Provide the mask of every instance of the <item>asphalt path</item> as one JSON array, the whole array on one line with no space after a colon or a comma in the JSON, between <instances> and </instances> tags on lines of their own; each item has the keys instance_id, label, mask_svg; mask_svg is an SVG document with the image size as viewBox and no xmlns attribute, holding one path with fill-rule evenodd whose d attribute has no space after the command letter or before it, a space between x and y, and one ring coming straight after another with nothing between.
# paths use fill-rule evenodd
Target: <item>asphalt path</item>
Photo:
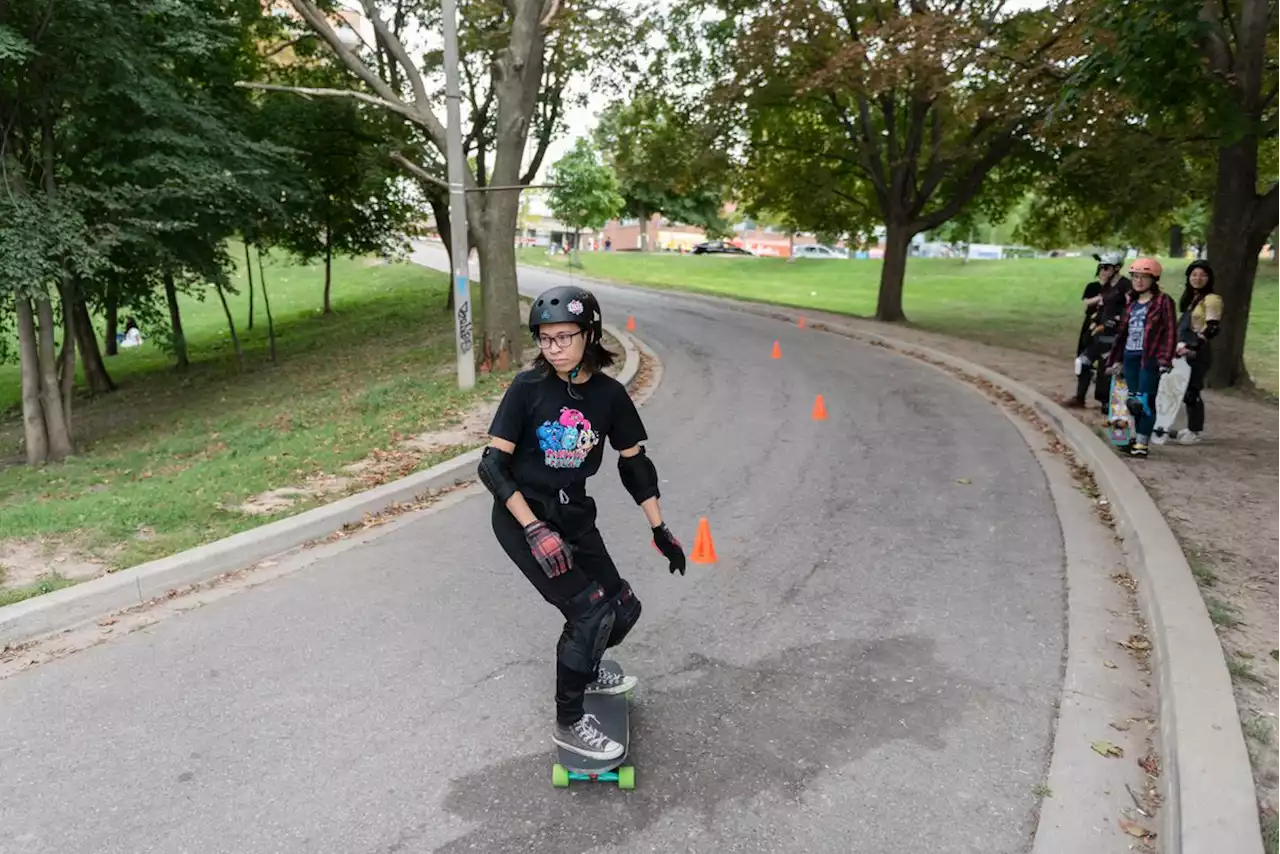
<instances>
[{"instance_id":1,"label":"asphalt path","mask_svg":"<svg viewBox=\"0 0 1280 854\"><path fill-rule=\"evenodd\" d=\"M649 543L643 516L619 484L611 449L593 485L607 542L644 604L644 617L615 656L639 679L632 720L637 789L626 793L606 784L551 787L554 653L561 620L509 563L491 534L487 493L395 525L365 544L322 554L314 566L0 682L0 852L236 852L816 852L1020 852L1028 849L1061 686L1065 619L1062 535L1043 473L1013 426L979 394L932 369L880 348L671 295L600 285L606 320L621 324L629 313L665 367L661 387L641 410L662 482L664 515L688 547L699 517L708 517L720 561L673 577ZM522 290L533 292L565 280L558 273L521 269ZM441 249L423 248L417 259L444 268ZM824 395L830 420L809 418L818 393Z\"/></svg>"}]
</instances>

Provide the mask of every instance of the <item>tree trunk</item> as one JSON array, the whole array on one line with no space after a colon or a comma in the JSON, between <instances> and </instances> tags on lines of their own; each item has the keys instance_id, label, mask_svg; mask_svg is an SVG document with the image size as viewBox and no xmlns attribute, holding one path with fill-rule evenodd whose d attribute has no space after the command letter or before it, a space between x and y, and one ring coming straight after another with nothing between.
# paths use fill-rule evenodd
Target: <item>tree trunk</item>
<instances>
[{"instance_id":1,"label":"tree trunk","mask_svg":"<svg viewBox=\"0 0 1280 854\"><path fill-rule=\"evenodd\" d=\"M483 318L482 342L479 348L479 366L482 371L506 371L521 361L521 323L519 311L514 237L518 211L518 193L506 191L490 193L485 202L483 239L478 247L479 251Z\"/></svg>"},{"instance_id":2,"label":"tree trunk","mask_svg":"<svg viewBox=\"0 0 1280 854\"><path fill-rule=\"evenodd\" d=\"M242 368L244 361L242 348L234 323L234 318L225 297L225 293L220 284L215 283L215 289L222 305L228 324L238 365Z\"/></svg>"},{"instance_id":3,"label":"tree trunk","mask_svg":"<svg viewBox=\"0 0 1280 854\"><path fill-rule=\"evenodd\" d=\"M64 459L72 453L72 445L58 380L54 336L54 321L52 304L48 296L37 296L35 301L39 330L37 338L37 347L39 355L40 399L48 441L48 460L56 462Z\"/></svg>"},{"instance_id":4,"label":"tree trunk","mask_svg":"<svg viewBox=\"0 0 1280 854\"><path fill-rule=\"evenodd\" d=\"M185 370L190 366L186 342L183 330L174 277L171 271L166 270L164 276L164 286L169 312L174 346L178 370Z\"/></svg>"},{"instance_id":5,"label":"tree trunk","mask_svg":"<svg viewBox=\"0 0 1280 854\"><path fill-rule=\"evenodd\" d=\"M331 230L326 223L325 232L325 273L324 282L323 313L327 315L332 313L331 300L331 273L332 251L332 239Z\"/></svg>"},{"instance_id":6,"label":"tree trunk","mask_svg":"<svg viewBox=\"0 0 1280 854\"><path fill-rule=\"evenodd\" d=\"M650 234L651 218L653 214L645 211L640 219L641 235L641 251L648 252L652 251L652 242Z\"/></svg>"},{"instance_id":7,"label":"tree trunk","mask_svg":"<svg viewBox=\"0 0 1280 854\"><path fill-rule=\"evenodd\" d=\"M277 359L276 342L274 331L273 318L269 303L269 299L262 262L261 248L258 248L257 252L259 268L259 281L264 299L264 307L266 312L268 323L269 345L269 353L271 361L275 363Z\"/></svg>"},{"instance_id":8,"label":"tree trunk","mask_svg":"<svg viewBox=\"0 0 1280 854\"><path fill-rule=\"evenodd\" d=\"M903 291L907 256L913 234L908 227L890 222L887 228L886 240L875 319L888 322L898 322L906 319L903 310Z\"/></svg>"},{"instance_id":9,"label":"tree trunk","mask_svg":"<svg viewBox=\"0 0 1280 854\"><path fill-rule=\"evenodd\" d=\"M40 373L38 348L33 309L29 298L21 295L16 299L18 324L21 378L21 397L26 459L29 466L48 462L49 446L43 411L40 400Z\"/></svg>"},{"instance_id":10,"label":"tree trunk","mask_svg":"<svg viewBox=\"0 0 1280 854\"><path fill-rule=\"evenodd\" d=\"M118 329L118 287L114 284L108 284L106 292L106 319L105 350L106 356L114 356L118 354L118 343L117 339Z\"/></svg>"},{"instance_id":11,"label":"tree trunk","mask_svg":"<svg viewBox=\"0 0 1280 854\"><path fill-rule=\"evenodd\" d=\"M1258 222L1264 206L1260 204L1256 193L1257 171L1257 138L1246 138L1219 150L1218 171L1208 243L1208 258L1214 269L1215 289L1223 299L1224 315L1219 334L1213 341L1213 359L1206 378L1206 386L1219 388L1235 385L1248 377L1244 359L1244 347L1258 257L1270 230L1270 222Z\"/></svg>"},{"instance_id":12,"label":"tree trunk","mask_svg":"<svg viewBox=\"0 0 1280 854\"><path fill-rule=\"evenodd\" d=\"M450 215L447 197L432 192L427 199L432 210L438 232L449 260L449 270L453 271L452 238ZM452 272L450 272L450 285L447 289L445 305L445 313L452 312L454 308L454 288L452 280ZM475 213L469 211L470 216Z\"/></svg>"},{"instance_id":13,"label":"tree trunk","mask_svg":"<svg viewBox=\"0 0 1280 854\"><path fill-rule=\"evenodd\" d=\"M115 390L116 386L107 372L95 335L87 305L84 299L77 297L73 301L72 310L74 314L76 336L86 380L93 394L104 394Z\"/></svg>"},{"instance_id":14,"label":"tree trunk","mask_svg":"<svg viewBox=\"0 0 1280 854\"><path fill-rule=\"evenodd\" d=\"M72 399L75 381L77 340L78 336L73 308L73 285L69 276L63 275L60 291L63 320L63 347L56 367L65 429L69 438L71 431Z\"/></svg>"},{"instance_id":15,"label":"tree trunk","mask_svg":"<svg viewBox=\"0 0 1280 854\"><path fill-rule=\"evenodd\" d=\"M244 245L249 295L249 304L247 329L252 331L254 322L254 284L252 262L250 252L250 245L247 241Z\"/></svg>"},{"instance_id":16,"label":"tree trunk","mask_svg":"<svg viewBox=\"0 0 1280 854\"><path fill-rule=\"evenodd\" d=\"M1169 253L1171 258L1180 259L1184 254L1183 229L1181 225L1173 225L1170 230L1170 248Z\"/></svg>"}]
</instances>

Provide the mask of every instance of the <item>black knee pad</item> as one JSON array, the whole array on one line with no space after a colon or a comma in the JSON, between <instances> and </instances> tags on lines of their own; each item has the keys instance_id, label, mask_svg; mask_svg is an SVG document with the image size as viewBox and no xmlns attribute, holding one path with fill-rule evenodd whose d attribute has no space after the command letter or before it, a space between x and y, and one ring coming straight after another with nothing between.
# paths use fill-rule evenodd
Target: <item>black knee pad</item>
<instances>
[{"instance_id":1,"label":"black knee pad","mask_svg":"<svg viewBox=\"0 0 1280 854\"><path fill-rule=\"evenodd\" d=\"M569 669L581 673L594 673L605 650L615 623L615 614L611 600L598 583L592 583L589 587L568 601L564 610L567 621L557 646L558 662Z\"/></svg>"},{"instance_id":2,"label":"black knee pad","mask_svg":"<svg viewBox=\"0 0 1280 854\"><path fill-rule=\"evenodd\" d=\"M613 627L606 647L613 647L621 643L631 629L639 620L641 613L641 602L632 590L627 582L622 580L622 589L613 597L611 601L615 616Z\"/></svg>"},{"instance_id":3,"label":"black knee pad","mask_svg":"<svg viewBox=\"0 0 1280 854\"><path fill-rule=\"evenodd\" d=\"M1125 402L1130 415L1135 418L1139 418L1143 416L1145 408L1144 401L1140 395L1130 394Z\"/></svg>"}]
</instances>

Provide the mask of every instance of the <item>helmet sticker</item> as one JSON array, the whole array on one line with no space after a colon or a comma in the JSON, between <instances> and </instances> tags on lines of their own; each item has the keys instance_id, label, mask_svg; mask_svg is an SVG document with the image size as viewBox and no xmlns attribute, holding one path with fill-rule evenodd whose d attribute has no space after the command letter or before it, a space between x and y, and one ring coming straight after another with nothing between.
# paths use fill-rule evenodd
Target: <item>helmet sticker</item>
<instances>
[{"instance_id":1,"label":"helmet sticker","mask_svg":"<svg viewBox=\"0 0 1280 854\"><path fill-rule=\"evenodd\" d=\"M568 303L567 308L569 312L575 315L579 315L584 311L584 306L582 302L576 299Z\"/></svg>"},{"instance_id":2,"label":"helmet sticker","mask_svg":"<svg viewBox=\"0 0 1280 854\"><path fill-rule=\"evenodd\" d=\"M544 309L541 315L541 320L550 320L551 314L549 310Z\"/></svg>"}]
</instances>

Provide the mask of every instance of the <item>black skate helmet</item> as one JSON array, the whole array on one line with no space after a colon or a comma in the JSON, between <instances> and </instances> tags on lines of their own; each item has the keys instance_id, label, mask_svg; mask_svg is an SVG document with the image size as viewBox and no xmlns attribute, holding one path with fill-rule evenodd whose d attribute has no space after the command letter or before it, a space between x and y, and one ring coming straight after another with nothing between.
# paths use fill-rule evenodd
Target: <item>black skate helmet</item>
<instances>
[{"instance_id":1,"label":"black skate helmet","mask_svg":"<svg viewBox=\"0 0 1280 854\"><path fill-rule=\"evenodd\" d=\"M529 328L536 341L541 324L574 323L585 331L586 347L583 358L594 348L607 357L607 352L602 349L603 335L602 315L597 298L588 290L575 286L558 286L545 291L534 300L529 316ZM581 361L570 373L566 382L570 398L582 399L572 385L582 368Z\"/></svg>"},{"instance_id":2,"label":"black skate helmet","mask_svg":"<svg viewBox=\"0 0 1280 854\"><path fill-rule=\"evenodd\" d=\"M590 291L576 286L558 286L545 291L534 300L529 316L529 329L536 339L541 325L566 322L577 324L589 333L587 341L598 343L603 340L602 315L598 301Z\"/></svg>"}]
</instances>

